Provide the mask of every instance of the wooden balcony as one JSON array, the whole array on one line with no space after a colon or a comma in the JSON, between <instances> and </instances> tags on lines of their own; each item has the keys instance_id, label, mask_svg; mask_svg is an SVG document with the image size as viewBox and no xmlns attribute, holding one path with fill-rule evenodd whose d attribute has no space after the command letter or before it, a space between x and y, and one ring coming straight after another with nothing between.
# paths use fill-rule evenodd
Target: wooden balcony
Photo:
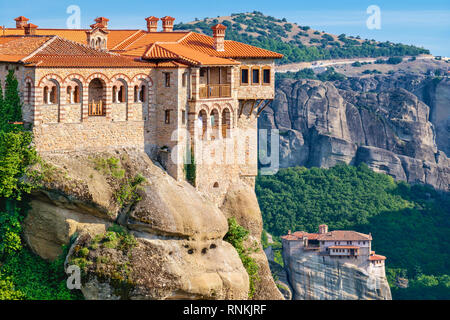
<instances>
[{"instance_id":1,"label":"wooden balcony","mask_svg":"<svg viewBox=\"0 0 450 320\"><path fill-rule=\"evenodd\" d=\"M231 97L231 85L229 84L212 84L208 85L201 85L199 89L199 97L200 99L221 98L227 98Z\"/></svg>"},{"instance_id":2,"label":"wooden balcony","mask_svg":"<svg viewBox=\"0 0 450 320\"><path fill-rule=\"evenodd\" d=\"M88 115L91 116L106 116L106 108L103 102L103 101L96 102L94 101L88 104Z\"/></svg>"}]
</instances>

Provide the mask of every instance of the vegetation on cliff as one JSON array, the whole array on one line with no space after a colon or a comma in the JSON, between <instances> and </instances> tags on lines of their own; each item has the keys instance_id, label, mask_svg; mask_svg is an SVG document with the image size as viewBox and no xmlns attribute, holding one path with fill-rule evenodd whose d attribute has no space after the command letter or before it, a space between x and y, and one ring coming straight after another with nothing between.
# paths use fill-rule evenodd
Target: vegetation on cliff
<instances>
[{"instance_id":1,"label":"vegetation on cliff","mask_svg":"<svg viewBox=\"0 0 450 320\"><path fill-rule=\"evenodd\" d=\"M407 289L393 289L393 299L408 298L425 299L450 298L450 283L447 275L450 269L450 255L448 234L450 233L450 198L448 194L437 192L433 188L421 185L409 185L403 182L396 182L389 176L373 172L363 164L357 167L339 165L330 169L313 168L309 169L299 167L282 169L274 176L261 176L257 178L256 192L262 212L265 230L276 236L286 234L288 230L304 230L310 232L317 232L318 224L327 223L330 229L348 229L366 233L372 232L374 250L387 256L388 277L394 286L395 280L403 275L410 279L411 287ZM414 292L421 294L414 297Z\"/></svg>"},{"instance_id":2,"label":"vegetation on cliff","mask_svg":"<svg viewBox=\"0 0 450 320\"><path fill-rule=\"evenodd\" d=\"M229 229L227 233L224 238L224 240L230 243L236 250L249 276L250 287L249 290L249 298L251 299L255 293L256 289L256 284L259 279L258 273L259 267L255 260L250 256L252 249L247 249L244 245L244 243L247 239L250 233L247 229L238 224L235 218L229 218L228 221Z\"/></svg>"},{"instance_id":3,"label":"vegetation on cliff","mask_svg":"<svg viewBox=\"0 0 450 320\"><path fill-rule=\"evenodd\" d=\"M279 63L285 63L331 59L361 57L399 56L425 54L429 54L429 50L409 45L395 44L388 41L384 42L377 42L373 40L363 40L358 37L349 37L344 34L339 35L338 37L322 32L311 30L309 26L300 26L288 22L284 19L277 19L273 17L264 15L260 12L255 11L251 13L244 13L232 14L229 19L215 18L196 19L194 23L179 23L173 26L175 30L190 30L203 33L208 35L212 35L211 27L219 22L227 26L226 39L238 41L281 53L285 56Z\"/></svg>"},{"instance_id":4,"label":"vegetation on cliff","mask_svg":"<svg viewBox=\"0 0 450 320\"><path fill-rule=\"evenodd\" d=\"M5 95L2 94L0 84L0 300L7 299L69 299L80 298L79 294L68 291L65 281L66 277L63 266L63 256L52 263L48 263L30 251L24 244L21 237L22 231L21 224L27 213L28 207L28 194L33 186L23 178L27 172L27 168L38 160L36 153L30 144L32 139L31 132L25 130L21 124L16 124L22 122L21 106L18 91L18 84L13 72L11 70L7 75Z\"/></svg>"}]
</instances>

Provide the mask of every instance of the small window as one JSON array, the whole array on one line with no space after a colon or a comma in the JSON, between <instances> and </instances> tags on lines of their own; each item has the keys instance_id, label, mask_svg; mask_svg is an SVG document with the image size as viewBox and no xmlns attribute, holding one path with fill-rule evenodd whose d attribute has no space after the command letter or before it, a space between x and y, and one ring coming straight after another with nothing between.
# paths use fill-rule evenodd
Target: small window
<instances>
[{"instance_id":1,"label":"small window","mask_svg":"<svg viewBox=\"0 0 450 320\"><path fill-rule=\"evenodd\" d=\"M263 70L263 84L270 84L271 72L271 70L267 68L266 68L264 69Z\"/></svg>"},{"instance_id":2,"label":"small window","mask_svg":"<svg viewBox=\"0 0 450 320\"><path fill-rule=\"evenodd\" d=\"M72 90L71 86L68 86L66 90L67 103L71 104L72 102Z\"/></svg>"},{"instance_id":3,"label":"small window","mask_svg":"<svg viewBox=\"0 0 450 320\"><path fill-rule=\"evenodd\" d=\"M170 87L170 73L165 73L165 87Z\"/></svg>"},{"instance_id":4,"label":"small window","mask_svg":"<svg viewBox=\"0 0 450 320\"><path fill-rule=\"evenodd\" d=\"M117 102L117 87L115 86L113 86L112 91L112 102L115 103Z\"/></svg>"},{"instance_id":5,"label":"small window","mask_svg":"<svg viewBox=\"0 0 450 320\"><path fill-rule=\"evenodd\" d=\"M124 87L125 86L121 86L119 87L118 96L118 102L121 103L125 102Z\"/></svg>"},{"instance_id":6,"label":"small window","mask_svg":"<svg viewBox=\"0 0 450 320\"><path fill-rule=\"evenodd\" d=\"M182 124L184 125L186 122L186 110L182 110Z\"/></svg>"},{"instance_id":7,"label":"small window","mask_svg":"<svg viewBox=\"0 0 450 320\"><path fill-rule=\"evenodd\" d=\"M50 95L50 103L52 104L56 104L57 102L57 88L58 87L54 86L51 88Z\"/></svg>"},{"instance_id":8,"label":"small window","mask_svg":"<svg viewBox=\"0 0 450 320\"><path fill-rule=\"evenodd\" d=\"M146 86L144 85L142 85L139 92L139 102L146 102Z\"/></svg>"},{"instance_id":9,"label":"small window","mask_svg":"<svg viewBox=\"0 0 450 320\"><path fill-rule=\"evenodd\" d=\"M255 68L253 69L252 70L252 84L259 84L260 82L260 72L259 68Z\"/></svg>"},{"instance_id":10,"label":"small window","mask_svg":"<svg viewBox=\"0 0 450 320\"><path fill-rule=\"evenodd\" d=\"M80 103L80 88L77 84L77 86L75 86L74 93L74 102L76 103Z\"/></svg>"},{"instance_id":11,"label":"small window","mask_svg":"<svg viewBox=\"0 0 450 320\"><path fill-rule=\"evenodd\" d=\"M27 103L31 103L31 83L28 82L27 85Z\"/></svg>"},{"instance_id":12,"label":"small window","mask_svg":"<svg viewBox=\"0 0 450 320\"><path fill-rule=\"evenodd\" d=\"M170 124L170 110L165 110L165 124Z\"/></svg>"},{"instance_id":13,"label":"small window","mask_svg":"<svg viewBox=\"0 0 450 320\"><path fill-rule=\"evenodd\" d=\"M45 85L43 92L44 90L43 96L44 104L48 104L49 102L49 88L46 86Z\"/></svg>"},{"instance_id":14,"label":"small window","mask_svg":"<svg viewBox=\"0 0 450 320\"><path fill-rule=\"evenodd\" d=\"M187 73L183 73L182 78L182 86L185 87L186 87L187 79Z\"/></svg>"},{"instance_id":15,"label":"small window","mask_svg":"<svg viewBox=\"0 0 450 320\"><path fill-rule=\"evenodd\" d=\"M139 92L138 93L138 89L139 91L138 86L134 86L134 102L136 103L138 102L138 98Z\"/></svg>"},{"instance_id":16,"label":"small window","mask_svg":"<svg viewBox=\"0 0 450 320\"><path fill-rule=\"evenodd\" d=\"M248 84L249 82L249 70L246 68L241 68L241 85L244 84Z\"/></svg>"}]
</instances>

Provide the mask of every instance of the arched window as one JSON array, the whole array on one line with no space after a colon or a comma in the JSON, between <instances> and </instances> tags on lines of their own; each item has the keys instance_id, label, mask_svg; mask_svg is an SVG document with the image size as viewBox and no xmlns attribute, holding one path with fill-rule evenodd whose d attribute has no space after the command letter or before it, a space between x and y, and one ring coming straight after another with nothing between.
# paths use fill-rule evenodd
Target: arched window
<instances>
[{"instance_id":1,"label":"arched window","mask_svg":"<svg viewBox=\"0 0 450 320\"><path fill-rule=\"evenodd\" d=\"M117 88L118 87L114 86L112 88L112 101L113 103L117 103Z\"/></svg>"},{"instance_id":2,"label":"arched window","mask_svg":"<svg viewBox=\"0 0 450 320\"><path fill-rule=\"evenodd\" d=\"M139 94L138 90L139 92L138 86L134 86L134 101L135 103L139 102Z\"/></svg>"},{"instance_id":3,"label":"arched window","mask_svg":"<svg viewBox=\"0 0 450 320\"><path fill-rule=\"evenodd\" d=\"M207 137L207 115L206 111L202 109L199 113L197 122L198 124L199 129L199 133L202 139L206 139Z\"/></svg>"},{"instance_id":4,"label":"arched window","mask_svg":"<svg viewBox=\"0 0 450 320\"><path fill-rule=\"evenodd\" d=\"M144 85L142 85L139 92L139 101L142 102L146 102L146 86Z\"/></svg>"},{"instance_id":5,"label":"arched window","mask_svg":"<svg viewBox=\"0 0 450 320\"><path fill-rule=\"evenodd\" d=\"M225 108L222 113L222 137L224 138L228 138L229 136L229 131L231 128L231 113L228 108Z\"/></svg>"},{"instance_id":6,"label":"arched window","mask_svg":"<svg viewBox=\"0 0 450 320\"><path fill-rule=\"evenodd\" d=\"M26 85L26 103L30 104L31 102L31 84L29 81Z\"/></svg>"},{"instance_id":7,"label":"arched window","mask_svg":"<svg viewBox=\"0 0 450 320\"><path fill-rule=\"evenodd\" d=\"M96 49L101 49L101 38L97 38L96 47Z\"/></svg>"},{"instance_id":8,"label":"arched window","mask_svg":"<svg viewBox=\"0 0 450 320\"><path fill-rule=\"evenodd\" d=\"M43 92L43 98L44 104L49 104L49 88L46 86L45 85Z\"/></svg>"},{"instance_id":9,"label":"arched window","mask_svg":"<svg viewBox=\"0 0 450 320\"><path fill-rule=\"evenodd\" d=\"M56 104L58 99L57 88L56 86L52 86L50 93L50 103L52 104Z\"/></svg>"},{"instance_id":10,"label":"arched window","mask_svg":"<svg viewBox=\"0 0 450 320\"><path fill-rule=\"evenodd\" d=\"M124 87L122 84L120 87L119 85L118 98L118 102L121 103L125 102L124 91L125 93Z\"/></svg>"},{"instance_id":11,"label":"arched window","mask_svg":"<svg viewBox=\"0 0 450 320\"><path fill-rule=\"evenodd\" d=\"M210 117L211 129L212 127L211 135L211 139L213 140L219 137L219 114L217 109L213 109L211 112Z\"/></svg>"},{"instance_id":12,"label":"arched window","mask_svg":"<svg viewBox=\"0 0 450 320\"><path fill-rule=\"evenodd\" d=\"M73 104L72 88L71 86L68 86L66 92L67 103L71 104L72 102Z\"/></svg>"},{"instance_id":13,"label":"arched window","mask_svg":"<svg viewBox=\"0 0 450 320\"><path fill-rule=\"evenodd\" d=\"M106 114L105 100L106 94L106 84L104 80L98 78L94 78L89 84L88 91L88 108L89 106L88 112L89 116L105 116Z\"/></svg>"},{"instance_id":14,"label":"arched window","mask_svg":"<svg viewBox=\"0 0 450 320\"><path fill-rule=\"evenodd\" d=\"M80 103L80 90L78 85L74 87L73 99L74 103Z\"/></svg>"}]
</instances>

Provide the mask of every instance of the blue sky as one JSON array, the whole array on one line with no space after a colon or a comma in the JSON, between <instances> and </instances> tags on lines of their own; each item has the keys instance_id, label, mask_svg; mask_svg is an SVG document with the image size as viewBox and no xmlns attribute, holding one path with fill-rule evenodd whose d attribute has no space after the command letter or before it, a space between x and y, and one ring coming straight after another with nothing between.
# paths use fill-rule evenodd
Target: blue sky
<instances>
[{"instance_id":1,"label":"blue sky","mask_svg":"<svg viewBox=\"0 0 450 320\"><path fill-rule=\"evenodd\" d=\"M430 49L434 55L450 56L450 0L405 1L365 0L319 0L315 1L291 0L248 0L244 1L229 0L225 1L207 0L193 1L169 0L145 1L129 0L113 1L61 0L57 1L43 0L26 1L18 0L14 1L0 0L0 24L9 27L14 26L13 18L22 15L30 18L32 22L40 27L54 27L65 28L68 15L65 10L71 5L78 5L81 10L81 27L88 27L96 16L104 16L110 19L110 28L145 28L144 18L151 15L158 16L170 15L176 18L176 22L187 22L196 18L213 17L241 12L250 12L256 10L278 18L286 17L288 21L310 26L315 29L336 34L359 35L364 38L418 45ZM381 10L381 30L370 30L366 27L367 9L369 5L377 5Z\"/></svg>"}]
</instances>

